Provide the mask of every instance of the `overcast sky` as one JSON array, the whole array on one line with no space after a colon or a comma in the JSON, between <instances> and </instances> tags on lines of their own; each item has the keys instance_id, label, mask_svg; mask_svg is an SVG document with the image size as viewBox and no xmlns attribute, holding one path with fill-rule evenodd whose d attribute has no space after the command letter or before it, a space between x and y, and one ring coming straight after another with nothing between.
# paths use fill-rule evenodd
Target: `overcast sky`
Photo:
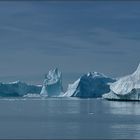
<instances>
[{"instance_id":1,"label":"overcast sky","mask_svg":"<svg viewBox=\"0 0 140 140\"><path fill-rule=\"evenodd\" d=\"M78 2L70 1L66 2L60 1L56 2L46 1L48 2L40 1L25 1L19 2L1 1L0 4L0 80L3 81L21 80L32 83L41 83L43 80L43 76L50 69L57 67L63 72L63 79L68 82L71 82L82 74L91 71L97 71L113 77L117 77L131 73L135 70L140 61L140 1L131 2L130 1L122 2L104 2L106 1L98 2L94 1L88 2L84 2L76 1Z\"/></svg>"}]
</instances>

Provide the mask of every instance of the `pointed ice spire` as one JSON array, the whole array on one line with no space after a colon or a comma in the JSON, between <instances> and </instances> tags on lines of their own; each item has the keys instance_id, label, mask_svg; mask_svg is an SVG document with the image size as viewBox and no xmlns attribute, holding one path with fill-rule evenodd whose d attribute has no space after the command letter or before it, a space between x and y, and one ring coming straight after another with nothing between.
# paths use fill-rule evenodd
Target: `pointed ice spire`
<instances>
[{"instance_id":1,"label":"pointed ice spire","mask_svg":"<svg viewBox=\"0 0 140 140\"><path fill-rule=\"evenodd\" d=\"M54 69L49 71L48 74L45 75L45 79L43 85L42 90L40 94L44 95L47 94L49 96L57 96L62 93L63 90L62 85L62 75L60 71L56 68Z\"/></svg>"}]
</instances>

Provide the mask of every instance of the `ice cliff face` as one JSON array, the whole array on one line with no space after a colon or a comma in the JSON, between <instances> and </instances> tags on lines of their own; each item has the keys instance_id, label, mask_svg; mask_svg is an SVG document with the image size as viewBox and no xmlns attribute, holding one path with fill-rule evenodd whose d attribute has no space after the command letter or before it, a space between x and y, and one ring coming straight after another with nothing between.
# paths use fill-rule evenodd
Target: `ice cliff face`
<instances>
[{"instance_id":1,"label":"ice cliff face","mask_svg":"<svg viewBox=\"0 0 140 140\"><path fill-rule=\"evenodd\" d=\"M90 98L90 97L95 98L100 97L105 93L110 92L110 88L109 83L115 82L115 79L112 79L108 77L103 74L96 72L91 73L91 72L89 73L84 75L75 82L74 83L69 85L68 88L67 92L62 96L66 97L64 96L69 97L75 97Z\"/></svg>"},{"instance_id":2,"label":"ice cliff face","mask_svg":"<svg viewBox=\"0 0 140 140\"><path fill-rule=\"evenodd\" d=\"M62 75L60 71L56 68L57 69L51 70L49 71L48 74L45 75L45 78L42 89L40 94L46 96L51 96L49 97L54 96L58 96L62 94L63 93L62 80Z\"/></svg>"},{"instance_id":3,"label":"ice cliff face","mask_svg":"<svg viewBox=\"0 0 140 140\"><path fill-rule=\"evenodd\" d=\"M109 99L128 100L140 100L139 98L140 94L140 63L136 71L132 74L121 78L115 82L110 85L111 92L107 94L103 95L103 98Z\"/></svg>"},{"instance_id":4,"label":"ice cliff face","mask_svg":"<svg viewBox=\"0 0 140 140\"><path fill-rule=\"evenodd\" d=\"M15 82L6 83L0 82L0 96L6 96L4 97L9 96L23 96L29 93L34 94L39 94L41 90L41 86L29 85L23 82L17 81Z\"/></svg>"}]
</instances>

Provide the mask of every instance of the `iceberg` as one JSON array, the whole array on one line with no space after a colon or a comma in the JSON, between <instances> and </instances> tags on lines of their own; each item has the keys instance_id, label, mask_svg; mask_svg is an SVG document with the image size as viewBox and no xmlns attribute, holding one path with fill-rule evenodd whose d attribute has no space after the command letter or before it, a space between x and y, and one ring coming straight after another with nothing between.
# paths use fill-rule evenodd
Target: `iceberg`
<instances>
[{"instance_id":1,"label":"iceberg","mask_svg":"<svg viewBox=\"0 0 140 140\"><path fill-rule=\"evenodd\" d=\"M109 92L110 92L110 88L109 83L115 82L117 80L108 77L101 73L95 72L90 72L82 76L76 81L72 84L69 84L68 88L66 92L63 96L64 97L74 97L89 98L93 98L102 97L103 94Z\"/></svg>"},{"instance_id":2,"label":"iceberg","mask_svg":"<svg viewBox=\"0 0 140 140\"><path fill-rule=\"evenodd\" d=\"M119 79L115 82L111 84L110 85L111 92L108 93L103 95L103 98L111 100L140 100L140 63L139 65L135 72L129 75L123 77Z\"/></svg>"},{"instance_id":3,"label":"iceberg","mask_svg":"<svg viewBox=\"0 0 140 140\"><path fill-rule=\"evenodd\" d=\"M49 73L45 75L45 80L44 80L42 89L40 93L40 95L45 96L53 97L57 97L61 95L62 94L63 94L62 79L62 75L60 71L56 68L56 69L51 70L48 72Z\"/></svg>"},{"instance_id":4,"label":"iceberg","mask_svg":"<svg viewBox=\"0 0 140 140\"><path fill-rule=\"evenodd\" d=\"M38 85L30 85L20 81L14 81L16 82L12 82L6 83L0 82L0 95L1 97L14 96L23 96L29 93L34 94L39 94L41 90L42 86Z\"/></svg>"}]
</instances>

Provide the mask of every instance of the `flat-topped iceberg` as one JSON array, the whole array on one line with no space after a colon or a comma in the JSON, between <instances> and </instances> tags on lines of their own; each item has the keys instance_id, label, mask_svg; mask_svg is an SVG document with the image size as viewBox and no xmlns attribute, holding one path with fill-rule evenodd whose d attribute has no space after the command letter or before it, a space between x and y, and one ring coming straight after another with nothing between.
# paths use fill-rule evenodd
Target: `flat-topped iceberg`
<instances>
[{"instance_id":1,"label":"flat-topped iceberg","mask_svg":"<svg viewBox=\"0 0 140 140\"><path fill-rule=\"evenodd\" d=\"M45 75L45 80L44 80L42 89L40 95L44 96L48 96L50 97L54 96L57 97L63 93L62 80L62 75L60 71L56 68L57 69L51 70L49 71L48 74Z\"/></svg>"},{"instance_id":2,"label":"flat-topped iceberg","mask_svg":"<svg viewBox=\"0 0 140 140\"><path fill-rule=\"evenodd\" d=\"M111 92L104 95L103 94L103 98L113 100L140 100L140 63L136 71L130 75L126 76L125 76L121 78L115 82L111 84L110 85Z\"/></svg>"},{"instance_id":3,"label":"flat-topped iceberg","mask_svg":"<svg viewBox=\"0 0 140 140\"><path fill-rule=\"evenodd\" d=\"M36 85L30 85L20 81L14 81L16 82L12 82L6 83L0 82L0 96L4 97L11 96L23 96L29 93L32 94L39 94L41 90L42 86Z\"/></svg>"},{"instance_id":4,"label":"flat-topped iceberg","mask_svg":"<svg viewBox=\"0 0 140 140\"><path fill-rule=\"evenodd\" d=\"M117 80L108 77L103 74L96 72L89 72L89 73L82 76L75 82L74 83L69 85L67 90L65 94L62 96L67 97L73 97L90 98L95 98L100 97L105 93L110 92L110 88L109 83L115 82Z\"/></svg>"}]
</instances>

